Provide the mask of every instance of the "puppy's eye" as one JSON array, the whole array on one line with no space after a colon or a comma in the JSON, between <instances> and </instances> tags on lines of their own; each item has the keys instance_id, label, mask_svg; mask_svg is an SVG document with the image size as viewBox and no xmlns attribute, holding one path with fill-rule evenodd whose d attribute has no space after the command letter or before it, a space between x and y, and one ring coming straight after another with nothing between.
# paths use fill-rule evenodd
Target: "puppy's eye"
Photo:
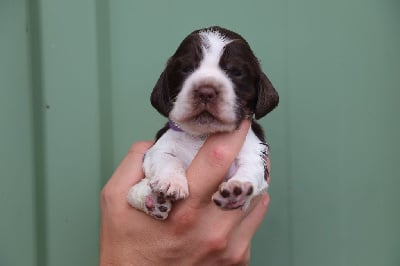
<instances>
[{"instance_id":1,"label":"puppy's eye","mask_svg":"<svg viewBox=\"0 0 400 266\"><path fill-rule=\"evenodd\" d=\"M184 74L189 74L193 72L194 71L194 67L191 65L183 65L180 69L180 71Z\"/></svg>"},{"instance_id":2,"label":"puppy's eye","mask_svg":"<svg viewBox=\"0 0 400 266\"><path fill-rule=\"evenodd\" d=\"M235 77L239 78L243 76L243 72L239 69L237 68L233 68L228 71L230 75L233 75L231 76Z\"/></svg>"}]
</instances>

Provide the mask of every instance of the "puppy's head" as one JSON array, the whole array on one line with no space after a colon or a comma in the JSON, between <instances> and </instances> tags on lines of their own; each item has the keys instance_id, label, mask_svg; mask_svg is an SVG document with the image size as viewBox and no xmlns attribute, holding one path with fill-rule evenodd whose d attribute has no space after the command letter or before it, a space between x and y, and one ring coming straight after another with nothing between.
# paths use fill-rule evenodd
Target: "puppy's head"
<instances>
[{"instance_id":1,"label":"puppy's head","mask_svg":"<svg viewBox=\"0 0 400 266\"><path fill-rule=\"evenodd\" d=\"M159 112L173 121L183 130L194 135L200 135L233 130L237 128L240 123L245 117L254 115L256 119L261 118L277 106L279 97L276 91L267 77L262 71L259 63L245 39L238 34L223 28L216 26L194 31L184 39L174 54L168 61L166 66L153 90L151 97L151 103Z\"/></svg>"}]
</instances>

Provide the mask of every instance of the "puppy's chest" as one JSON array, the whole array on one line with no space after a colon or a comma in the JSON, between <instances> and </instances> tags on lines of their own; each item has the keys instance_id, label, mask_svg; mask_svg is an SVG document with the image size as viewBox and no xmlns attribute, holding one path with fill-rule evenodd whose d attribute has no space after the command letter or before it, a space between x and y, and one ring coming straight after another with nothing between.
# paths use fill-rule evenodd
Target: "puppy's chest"
<instances>
[{"instance_id":1,"label":"puppy's chest","mask_svg":"<svg viewBox=\"0 0 400 266\"><path fill-rule=\"evenodd\" d=\"M185 168L189 166L192 161L205 141L204 139L195 138L187 134L179 132L175 132L170 130L165 134L170 134L170 138L168 141L171 146L173 152L176 157L181 161Z\"/></svg>"},{"instance_id":2,"label":"puppy's chest","mask_svg":"<svg viewBox=\"0 0 400 266\"><path fill-rule=\"evenodd\" d=\"M159 141L160 141L163 147L162 150L166 149L170 151L175 157L179 159L185 169L187 169L205 141L207 139L196 138L188 134L181 132L177 132L172 130L168 130L162 137ZM234 161L228 171L227 177L232 176L236 172L237 168L237 160Z\"/></svg>"}]
</instances>

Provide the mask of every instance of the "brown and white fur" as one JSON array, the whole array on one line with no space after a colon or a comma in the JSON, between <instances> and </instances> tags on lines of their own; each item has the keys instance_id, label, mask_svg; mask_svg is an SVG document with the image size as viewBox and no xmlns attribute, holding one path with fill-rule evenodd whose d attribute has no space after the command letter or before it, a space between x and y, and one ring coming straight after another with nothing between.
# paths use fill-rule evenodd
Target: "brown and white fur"
<instances>
[{"instance_id":1,"label":"brown and white fur","mask_svg":"<svg viewBox=\"0 0 400 266\"><path fill-rule=\"evenodd\" d=\"M143 168L146 177L131 188L128 194L128 202L134 207L158 219L166 219L171 208L171 203L189 196L188 184L185 174L187 168L209 134L236 130L242 120L253 116L258 119L264 116L276 107L279 100L279 96L269 80L263 72L257 59L245 39L238 34L223 28L215 26L194 31L184 39L174 54L168 61L166 66L152 92L151 103L161 114L169 118L169 122L156 134L157 141L145 154ZM222 209L247 209L252 198L266 190L268 186L266 180L268 173L264 163L268 153L268 147L261 127L253 121L242 148L228 172L226 178L211 199Z\"/></svg>"}]
</instances>

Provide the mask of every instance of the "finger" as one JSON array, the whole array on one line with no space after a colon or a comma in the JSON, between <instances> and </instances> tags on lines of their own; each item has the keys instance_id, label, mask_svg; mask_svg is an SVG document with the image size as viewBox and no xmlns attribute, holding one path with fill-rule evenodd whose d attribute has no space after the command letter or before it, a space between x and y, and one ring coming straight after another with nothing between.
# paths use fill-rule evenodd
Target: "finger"
<instances>
[{"instance_id":1,"label":"finger","mask_svg":"<svg viewBox=\"0 0 400 266\"><path fill-rule=\"evenodd\" d=\"M238 130L228 133L221 133L210 136L204 144L187 170L187 174L190 193L191 195L188 200L200 203L205 202L209 203L212 194L217 190L218 186L222 181L226 175L228 170L237 154L238 154L243 144L251 123L248 119L242 122Z\"/></svg>"},{"instance_id":2,"label":"finger","mask_svg":"<svg viewBox=\"0 0 400 266\"><path fill-rule=\"evenodd\" d=\"M270 160L268 156L266 160L267 174L268 172L267 181L268 185L270 185L271 177L270 179L271 175Z\"/></svg>"},{"instance_id":3,"label":"finger","mask_svg":"<svg viewBox=\"0 0 400 266\"><path fill-rule=\"evenodd\" d=\"M112 187L116 190L121 191L127 191L133 185L141 180L144 176L142 168L143 158L146 151L150 148L153 142L138 142L133 144L130 149L128 153L117 168L112 176L108 182L107 181L106 187Z\"/></svg>"},{"instance_id":4,"label":"finger","mask_svg":"<svg viewBox=\"0 0 400 266\"><path fill-rule=\"evenodd\" d=\"M237 237L245 241L250 241L262 222L267 211L270 200L269 194L265 194L261 195L259 200L255 207L254 207L242 221L239 226L237 232Z\"/></svg>"}]
</instances>

